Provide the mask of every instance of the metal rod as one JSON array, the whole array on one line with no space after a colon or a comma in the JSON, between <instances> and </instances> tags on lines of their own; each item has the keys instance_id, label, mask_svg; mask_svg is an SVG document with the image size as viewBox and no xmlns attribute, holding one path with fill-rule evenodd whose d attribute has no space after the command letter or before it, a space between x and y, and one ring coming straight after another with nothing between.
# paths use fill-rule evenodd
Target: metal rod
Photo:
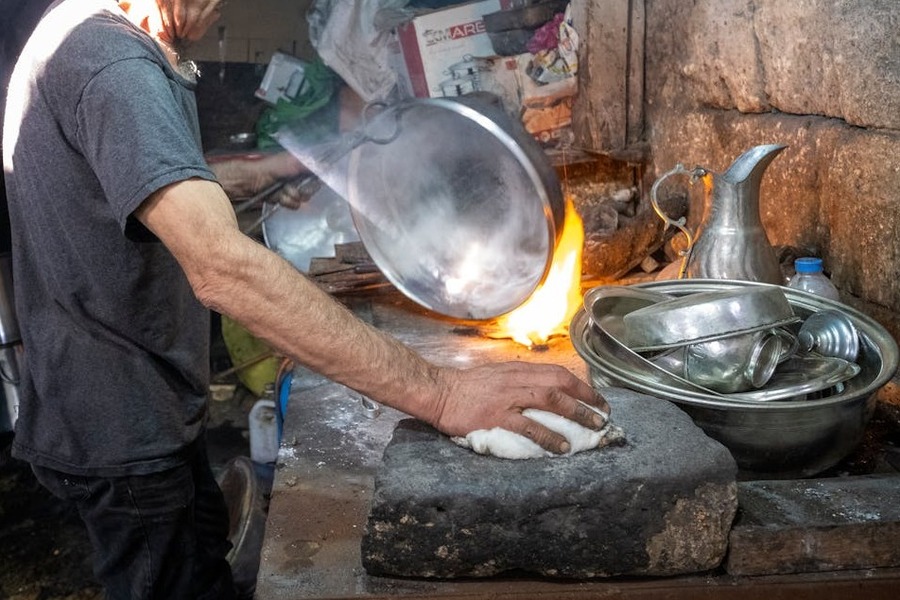
<instances>
[{"instance_id":1,"label":"metal rod","mask_svg":"<svg viewBox=\"0 0 900 600\"><path fill-rule=\"evenodd\" d=\"M241 231L246 235L250 235L256 231L262 224L262 223L278 210L282 206L279 204L274 204L269 210L264 209L262 215Z\"/></svg>"},{"instance_id":2,"label":"metal rod","mask_svg":"<svg viewBox=\"0 0 900 600\"><path fill-rule=\"evenodd\" d=\"M244 201L234 207L234 211L236 215L243 213L258 204L269 196L282 188L287 182L287 180L280 180L261 191Z\"/></svg>"},{"instance_id":3,"label":"metal rod","mask_svg":"<svg viewBox=\"0 0 900 600\"><path fill-rule=\"evenodd\" d=\"M275 352L271 351L267 351L267 352L217 373L212 375L211 380L215 382L232 374L261 362L269 358L276 356Z\"/></svg>"}]
</instances>

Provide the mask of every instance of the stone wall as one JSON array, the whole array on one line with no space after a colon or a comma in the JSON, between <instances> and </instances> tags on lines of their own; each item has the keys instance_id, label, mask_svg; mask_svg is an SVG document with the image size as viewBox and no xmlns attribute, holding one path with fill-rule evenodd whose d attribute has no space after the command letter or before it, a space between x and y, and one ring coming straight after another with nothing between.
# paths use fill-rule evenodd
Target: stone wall
<instances>
[{"instance_id":1,"label":"stone wall","mask_svg":"<svg viewBox=\"0 0 900 600\"><path fill-rule=\"evenodd\" d=\"M778 0L583 0L587 38L586 72L589 77L592 65L610 64L589 45L598 34L598 19L630 6L632 27L628 40L643 39L643 139L650 147L649 182L678 163L722 172L745 150L762 143L783 143L789 146L767 169L762 185L761 217L773 245L798 247L805 253L820 256L846 301L881 321L895 336L900 336L900 53L900 3L895 0L795 0L789 3ZM699 221L702 190L691 191L691 223ZM619 141L595 137L587 143L613 150ZM631 42L622 51L632 57L638 55ZM604 82L591 81L584 88L597 90ZM594 124L593 131L609 131L611 127Z\"/></svg>"}]
</instances>

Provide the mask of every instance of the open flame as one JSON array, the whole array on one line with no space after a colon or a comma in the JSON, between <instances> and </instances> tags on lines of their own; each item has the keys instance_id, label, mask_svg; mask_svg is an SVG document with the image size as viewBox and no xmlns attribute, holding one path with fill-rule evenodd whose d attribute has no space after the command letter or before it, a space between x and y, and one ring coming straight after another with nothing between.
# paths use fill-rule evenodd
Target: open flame
<instances>
[{"instance_id":1,"label":"open flame","mask_svg":"<svg viewBox=\"0 0 900 600\"><path fill-rule=\"evenodd\" d=\"M563 231L554 253L552 263L545 281L526 302L510 313L497 320L495 337L511 337L514 341L529 347L545 343L554 334L567 334L569 323L582 304L581 274L582 256L584 236L583 223L570 198L566 203Z\"/></svg>"}]
</instances>

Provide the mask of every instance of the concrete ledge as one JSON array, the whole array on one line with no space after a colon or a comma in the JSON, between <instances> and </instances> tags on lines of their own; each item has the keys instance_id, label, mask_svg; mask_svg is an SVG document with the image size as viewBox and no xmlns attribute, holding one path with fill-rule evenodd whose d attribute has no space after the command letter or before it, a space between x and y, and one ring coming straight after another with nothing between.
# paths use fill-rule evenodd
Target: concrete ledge
<instances>
[{"instance_id":1,"label":"concrete ledge","mask_svg":"<svg viewBox=\"0 0 900 600\"><path fill-rule=\"evenodd\" d=\"M730 536L730 548L726 566L730 575L759 575L860 569L900 566L900 476L896 475L884 475L812 480L744 482L739 485L738 494L741 511Z\"/></svg>"}]
</instances>

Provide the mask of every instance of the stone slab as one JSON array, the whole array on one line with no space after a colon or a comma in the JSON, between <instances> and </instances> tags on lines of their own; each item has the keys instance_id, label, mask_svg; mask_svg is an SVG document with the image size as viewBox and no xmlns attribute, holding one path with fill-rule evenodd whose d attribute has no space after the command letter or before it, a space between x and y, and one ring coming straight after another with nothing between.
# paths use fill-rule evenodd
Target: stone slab
<instances>
[{"instance_id":1,"label":"stone slab","mask_svg":"<svg viewBox=\"0 0 900 600\"><path fill-rule=\"evenodd\" d=\"M900 566L900 475L891 474L828 479L742 482L738 488L740 512L730 536L730 546L726 567L729 574L737 576L797 573Z\"/></svg>"},{"instance_id":2,"label":"stone slab","mask_svg":"<svg viewBox=\"0 0 900 600\"><path fill-rule=\"evenodd\" d=\"M417 421L405 420L397 427L376 475L374 496L362 544L362 563L369 574L434 578L484 577L510 571L538 573L550 577L584 578L620 575L673 575L714 569L725 557L728 533L737 508L735 463L726 448L705 435L682 411L668 402L626 390L611 387L604 392L613 409L613 421L625 430L628 443L567 457L513 461L482 456L454 445L449 439Z\"/></svg>"}]
</instances>

